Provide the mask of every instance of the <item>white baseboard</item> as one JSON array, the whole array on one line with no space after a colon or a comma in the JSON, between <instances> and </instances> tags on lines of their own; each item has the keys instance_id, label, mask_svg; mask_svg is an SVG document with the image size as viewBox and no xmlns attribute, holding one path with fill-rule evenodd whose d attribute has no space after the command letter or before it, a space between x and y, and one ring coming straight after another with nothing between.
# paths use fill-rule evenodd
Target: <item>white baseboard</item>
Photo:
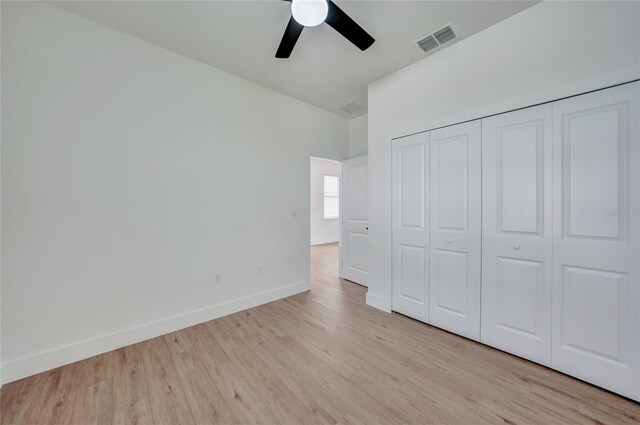
<instances>
[{"instance_id":1,"label":"white baseboard","mask_svg":"<svg viewBox=\"0 0 640 425\"><path fill-rule=\"evenodd\" d=\"M390 303L387 299L375 294L371 293L372 292L367 292L366 297L366 304L373 307L391 314L391 307Z\"/></svg>"},{"instance_id":2,"label":"white baseboard","mask_svg":"<svg viewBox=\"0 0 640 425\"><path fill-rule=\"evenodd\" d=\"M339 241L338 238L323 238L319 239L314 239L311 243L312 247L314 245L326 244L331 243L335 243Z\"/></svg>"},{"instance_id":3,"label":"white baseboard","mask_svg":"<svg viewBox=\"0 0 640 425\"><path fill-rule=\"evenodd\" d=\"M1 369L2 374L1 383L3 384L107 352L163 335L201 323L306 291L310 289L309 281L304 281L263 292L184 313L82 341L77 342L13 360L2 364Z\"/></svg>"}]
</instances>

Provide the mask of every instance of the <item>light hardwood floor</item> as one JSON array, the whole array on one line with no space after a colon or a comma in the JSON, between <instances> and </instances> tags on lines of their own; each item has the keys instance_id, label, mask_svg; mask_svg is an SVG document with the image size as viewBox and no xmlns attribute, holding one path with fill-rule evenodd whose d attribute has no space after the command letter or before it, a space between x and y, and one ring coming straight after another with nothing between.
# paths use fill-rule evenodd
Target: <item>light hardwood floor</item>
<instances>
[{"instance_id":1,"label":"light hardwood floor","mask_svg":"<svg viewBox=\"0 0 640 425\"><path fill-rule=\"evenodd\" d=\"M365 288L337 278L338 251L336 243L312 248L312 287L311 291L140 343L5 385L1 391L2 425L15 424L245 424L254 423L287 424L485 424L489 423L592 424L640 423L640 405L559 373L399 315L389 315L364 305Z\"/></svg>"}]
</instances>

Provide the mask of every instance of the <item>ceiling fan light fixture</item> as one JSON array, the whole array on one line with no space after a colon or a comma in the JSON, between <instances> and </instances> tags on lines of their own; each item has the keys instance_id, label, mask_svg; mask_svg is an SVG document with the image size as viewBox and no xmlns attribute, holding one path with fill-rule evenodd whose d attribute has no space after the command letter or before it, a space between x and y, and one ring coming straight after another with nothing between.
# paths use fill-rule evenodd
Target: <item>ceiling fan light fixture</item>
<instances>
[{"instance_id":1,"label":"ceiling fan light fixture","mask_svg":"<svg viewBox=\"0 0 640 425\"><path fill-rule=\"evenodd\" d=\"M292 0L291 5L291 10L293 18L300 24L307 27L313 27L319 25L324 22L328 14L328 5L326 0Z\"/></svg>"}]
</instances>

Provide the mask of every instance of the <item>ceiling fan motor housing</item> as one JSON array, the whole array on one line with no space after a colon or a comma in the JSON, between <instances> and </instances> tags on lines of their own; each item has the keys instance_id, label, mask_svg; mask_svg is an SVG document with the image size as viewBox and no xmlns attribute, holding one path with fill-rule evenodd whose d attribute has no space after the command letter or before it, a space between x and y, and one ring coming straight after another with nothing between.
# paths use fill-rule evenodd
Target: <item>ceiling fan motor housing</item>
<instances>
[{"instance_id":1,"label":"ceiling fan motor housing","mask_svg":"<svg viewBox=\"0 0 640 425\"><path fill-rule=\"evenodd\" d=\"M324 22L328 14L328 5L326 0L292 0L291 5L291 10L293 18L302 25L308 27L313 27L319 25Z\"/></svg>"}]
</instances>

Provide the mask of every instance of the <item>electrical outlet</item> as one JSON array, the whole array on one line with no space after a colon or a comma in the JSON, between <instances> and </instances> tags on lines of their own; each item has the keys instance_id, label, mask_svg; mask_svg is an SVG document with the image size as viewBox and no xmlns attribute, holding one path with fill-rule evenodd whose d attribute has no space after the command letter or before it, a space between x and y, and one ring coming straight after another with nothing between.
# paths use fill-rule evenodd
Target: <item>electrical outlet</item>
<instances>
[{"instance_id":1,"label":"electrical outlet","mask_svg":"<svg viewBox=\"0 0 640 425\"><path fill-rule=\"evenodd\" d=\"M292 210L291 214L291 218L296 219L299 217L299 210L295 209L293 210Z\"/></svg>"},{"instance_id":2,"label":"electrical outlet","mask_svg":"<svg viewBox=\"0 0 640 425\"><path fill-rule=\"evenodd\" d=\"M258 275L262 275L264 271L263 265L259 264L258 266L257 264L256 270Z\"/></svg>"},{"instance_id":3,"label":"electrical outlet","mask_svg":"<svg viewBox=\"0 0 640 425\"><path fill-rule=\"evenodd\" d=\"M214 275L214 284L221 284L222 282L222 273L218 272L215 272Z\"/></svg>"}]
</instances>

